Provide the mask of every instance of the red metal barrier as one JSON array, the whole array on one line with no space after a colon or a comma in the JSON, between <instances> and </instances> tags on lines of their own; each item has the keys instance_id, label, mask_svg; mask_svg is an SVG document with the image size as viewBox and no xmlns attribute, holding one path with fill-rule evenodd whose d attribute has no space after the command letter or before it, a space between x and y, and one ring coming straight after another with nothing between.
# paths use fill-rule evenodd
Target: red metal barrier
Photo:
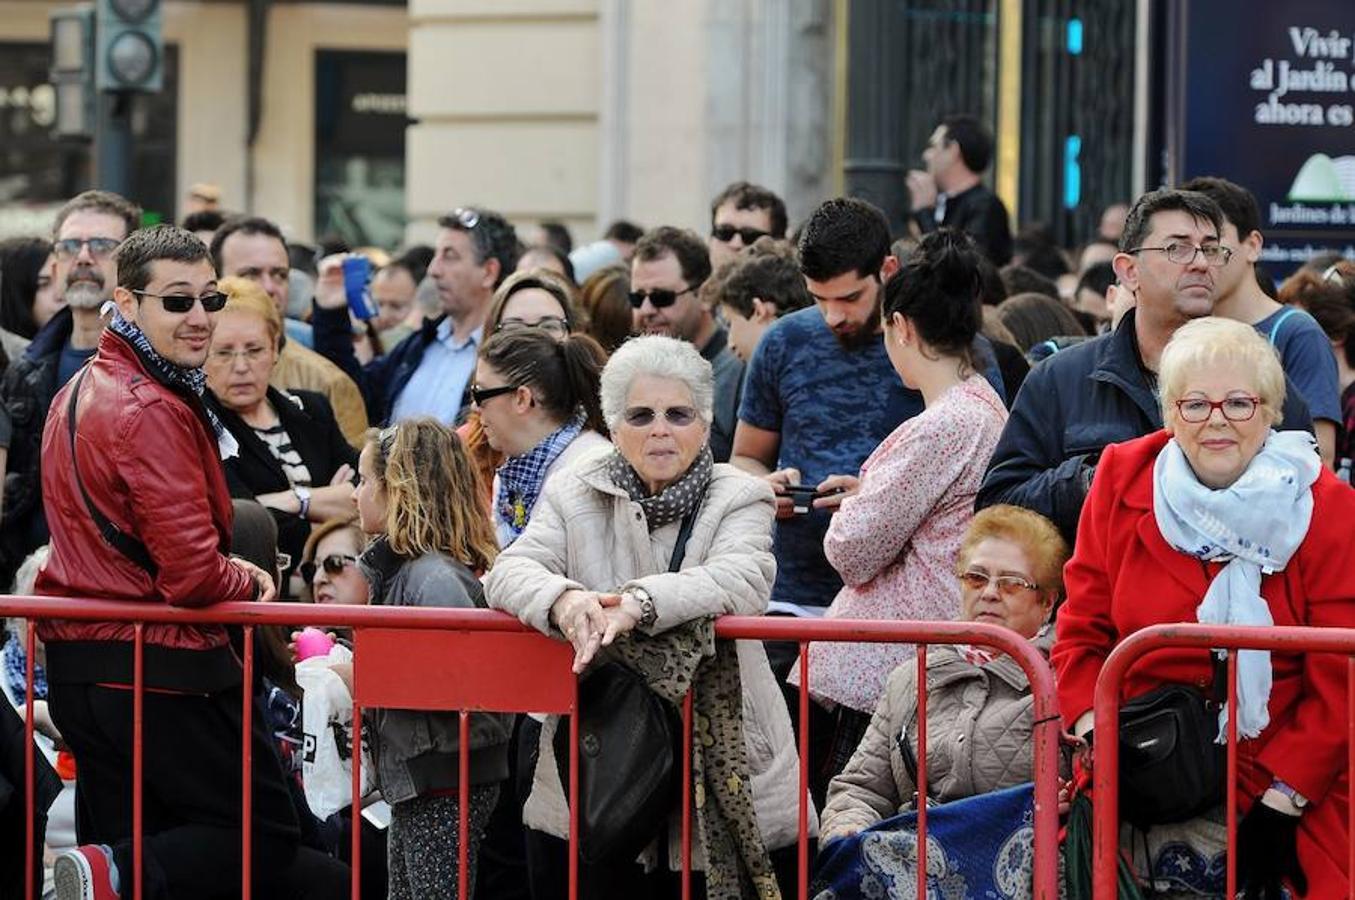
<instances>
[{"instance_id":1,"label":"red metal barrier","mask_svg":"<svg viewBox=\"0 0 1355 900\"><path fill-rule=\"evenodd\" d=\"M1355 698L1355 629L1279 626L1218 626L1182 623L1157 625L1136 632L1120 642L1106 659L1095 686L1093 731L1096 736L1093 770L1094 812L1093 835L1093 897L1097 900L1117 898L1116 874L1119 851L1118 780L1119 750L1119 713L1123 681L1134 664L1147 653L1167 648L1227 649L1228 707L1236 710L1237 650L1255 649L1289 653L1329 653L1348 656L1348 691ZM1233 848L1236 841L1237 734L1235 714L1228 717L1227 790L1226 811L1228 859L1225 896L1237 896ZM1350 803L1349 830L1352 839L1347 873L1355 878L1355 802ZM1355 712L1348 715L1348 764L1355 768Z\"/></svg>"},{"instance_id":2,"label":"red metal barrier","mask_svg":"<svg viewBox=\"0 0 1355 900\"><path fill-rule=\"evenodd\" d=\"M266 625L343 627L354 629L354 722L366 706L459 711L462 746L466 746L468 714L479 711L570 713L577 707L577 680L571 673L573 651L567 644L544 637L507 615L481 610L327 606L307 604L222 604L200 610L90 600L0 596L0 616L28 618L28 679L31 687L35 646L33 619L135 622L133 783L134 787L132 899L141 898L142 806L141 731L143 624L153 622L242 625L247 679L253 672L253 628ZM807 648L809 642L917 643L919 699L918 796L927 796L925 666L927 645L962 643L992 647L1010 655L1026 672L1033 694L1035 798L1034 897L1057 898L1057 764L1059 721L1052 671L1027 640L1005 628L981 623L832 620L729 616L716 621L716 635L722 638L798 642L802 676L799 711L799 781L798 896L807 897L809 868L808 732L810 675ZM682 897L691 898L691 695L683 703ZM245 690L242 756L242 813L247 822L251 810L249 729L253 712L251 691ZM28 746L25 786L30 831L34 798L32 694L30 687L25 729ZM926 811L919 807L919 896L926 896ZM359 898L360 812L354 804L352 897ZM242 828L242 894L248 900L251 862L249 829ZM577 897L578 855L569 854L570 899ZM466 896L467 844L460 843L460 895ZM578 804L570 803L570 846L578 845ZM460 754L460 797L467 797L467 754ZM570 798L578 797L577 757L570 758ZM460 803L460 834L467 834L468 805ZM354 728L353 760L359 760L360 728ZM570 716L571 746L577 746L577 717ZM360 769L354 765L353 794L358 796ZM27 854L31 881L33 844L30 833Z\"/></svg>"}]
</instances>

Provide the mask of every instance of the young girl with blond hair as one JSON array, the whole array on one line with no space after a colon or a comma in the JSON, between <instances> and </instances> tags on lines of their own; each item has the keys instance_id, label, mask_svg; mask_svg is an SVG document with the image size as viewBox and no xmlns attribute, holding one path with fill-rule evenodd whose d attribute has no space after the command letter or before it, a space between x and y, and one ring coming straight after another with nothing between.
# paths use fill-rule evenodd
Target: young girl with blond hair
<instances>
[{"instance_id":1,"label":"young girl with blond hair","mask_svg":"<svg viewBox=\"0 0 1355 900\"><path fill-rule=\"evenodd\" d=\"M369 435L358 462L360 479L355 498L362 530L375 538L358 563L370 583L373 605L485 607L479 576L490 566L497 551L495 536L479 502L481 493L474 470L455 432L431 418L417 418ZM459 802L468 803L468 866L472 894L480 839L506 773L510 717L498 714L473 714L469 730L469 785L466 797L458 796L459 717L457 713L378 709L369 713L376 738L376 763L381 791L393 810L388 838L389 899L457 898Z\"/></svg>"}]
</instances>

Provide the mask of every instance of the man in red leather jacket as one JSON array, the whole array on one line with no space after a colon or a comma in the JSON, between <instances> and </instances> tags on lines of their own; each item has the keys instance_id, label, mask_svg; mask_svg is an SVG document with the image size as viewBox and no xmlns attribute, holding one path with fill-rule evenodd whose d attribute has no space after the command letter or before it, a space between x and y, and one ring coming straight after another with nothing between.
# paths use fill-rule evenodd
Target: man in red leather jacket
<instances>
[{"instance_id":1,"label":"man in red leather jacket","mask_svg":"<svg viewBox=\"0 0 1355 900\"><path fill-rule=\"evenodd\" d=\"M206 245L188 231L162 226L133 233L117 250L116 310L91 362L56 396L43 435L43 496L51 532L51 554L36 583L38 594L197 608L228 601L271 600L276 590L268 573L228 554L233 510L219 458L234 451L234 441L201 404L204 363L222 297ZM244 691L241 665L222 626L149 624L144 627L143 773L144 897L238 896L240 892L240 761ZM133 625L127 623L51 621L38 626L46 645L51 715L77 760L77 835L83 845L58 857L54 873L59 897L98 900L132 894ZM311 850L298 850L298 820L265 730L256 714L253 731L253 871L263 877L254 896L343 896L347 890L347 868Z\"/></svg>"}]
</instances>

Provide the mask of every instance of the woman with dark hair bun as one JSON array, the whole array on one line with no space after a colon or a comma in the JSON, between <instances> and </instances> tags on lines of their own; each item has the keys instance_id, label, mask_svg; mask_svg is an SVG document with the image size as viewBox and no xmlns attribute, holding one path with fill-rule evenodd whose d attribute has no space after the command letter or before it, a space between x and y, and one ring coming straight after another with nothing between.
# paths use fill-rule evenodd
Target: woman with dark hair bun
<instances>
[{"instance_id":1,"label":"woman with dark hair bun","mask_svg":"<svg viewBox=\"0 0 1355 900\"><path fill-rule=\"evenodd\" d=\"M609 446L598 395L600 374L607 355L588 335L572 334L560 340L540 330L520 327L497 332L483 345L471 394L485 440L504 459L493 477L492 516L500 546L508 547L523 531L547 478L594 448Z\"/></svg>"},{"instance_id":2,"label":"woman with dark hair bun","mask_svg":"<svg viewBox=\"0 0 1355 900\"><path fill-rule=\"evenodd\" d=\"M825 615L830 618L915 620L951 620L959 614L960 593L953 569L981 481L1007 416L1004 404L976 366L972 348L981 327L979 252L968 236L943 229L925 237L903 268L886 283L882 312L887 353L904 385L923 394L925 411L901 424L864 462L859 479L845 478L839 486L847 495L830 525L824 543L827 558L845 583ZM845 766L866 730L890 672L914 653L912 645L818 643L810 645L812 695L823 704L836 703L836 726L823 770L811 774L820 787ZM798 666L790 678L798 684Z\"/></svg>"}]
</instances>

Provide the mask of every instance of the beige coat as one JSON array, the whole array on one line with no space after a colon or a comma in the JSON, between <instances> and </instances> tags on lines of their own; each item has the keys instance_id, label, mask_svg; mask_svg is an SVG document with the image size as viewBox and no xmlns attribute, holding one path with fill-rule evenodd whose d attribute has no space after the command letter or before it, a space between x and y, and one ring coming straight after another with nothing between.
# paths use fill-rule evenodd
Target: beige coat
<instances>
[{"instance_id":1,"label":"beige coat","mask_svg":"<svg viewBox=\"0 0 1355 900\"><path fill-rule=\"evenodd\" d=\"M983 666L973 665L952 645L932 647L927 658L927 749L928 795L935 801L946 802L1021 784L1033 780L1033 701L1025 671L1012 659L1004 655ZM915 783L904 760L898 739L907 725L907 744L915 755L917 744L916 661L909 661L893 671L863 739L845 769L830 782L823 818L822 843L854 833L914 807ZM1050 636L1037 639L1037 646L1047 654Z\"/></svg>"},{"instance_id":2,"label":"beige coat","mask_svg":"<svg viewBox=\"0 0 1355 900\"><path fill-rule=\"evenodd\" d=\"M489 606L509 612L544 634L563 639L548 621L551 606L566 589L613 591L637 584L653 598L659 618L648 632L659 633L696 618L722 614L761 615L766 609L775 573L770 532L775 503L769 485L728 465L717 464L689 539L680 572L666 572L680 525L674 522L650 533L640 507L610 481L602 453L550 478L523 535L499 556L484 585ZM760 641L737 642L744 695L743 718L755 809L766 847L776 849L794 844L797 836L799 768L789 715ZM539 763L524 814L526 825L562 837L567 835L567 806L555 767ZM553 759L548 750L555 722L548 722L542 733L542 759ZM675 816L670 842L670 864L676 866L679 847ZM817 819L811 808L811 827L817 831ZM697 864L704 854L694 846Z\"/></svg>"},{"instance_id":3,"label":"beige coat","mask_svg":"<svg viewBox=\"0 0 1355 900\"><path fill-rule=\"evenodd\" d=\"M323 356L293 341L286 341L281 349L270 379L270 385L281 390L307 390L323 394L329 401L340 429L350 444L359 450L364 443L368 422L366 407L358 386L343 370Z\"/></svg>"}]
</instances>

